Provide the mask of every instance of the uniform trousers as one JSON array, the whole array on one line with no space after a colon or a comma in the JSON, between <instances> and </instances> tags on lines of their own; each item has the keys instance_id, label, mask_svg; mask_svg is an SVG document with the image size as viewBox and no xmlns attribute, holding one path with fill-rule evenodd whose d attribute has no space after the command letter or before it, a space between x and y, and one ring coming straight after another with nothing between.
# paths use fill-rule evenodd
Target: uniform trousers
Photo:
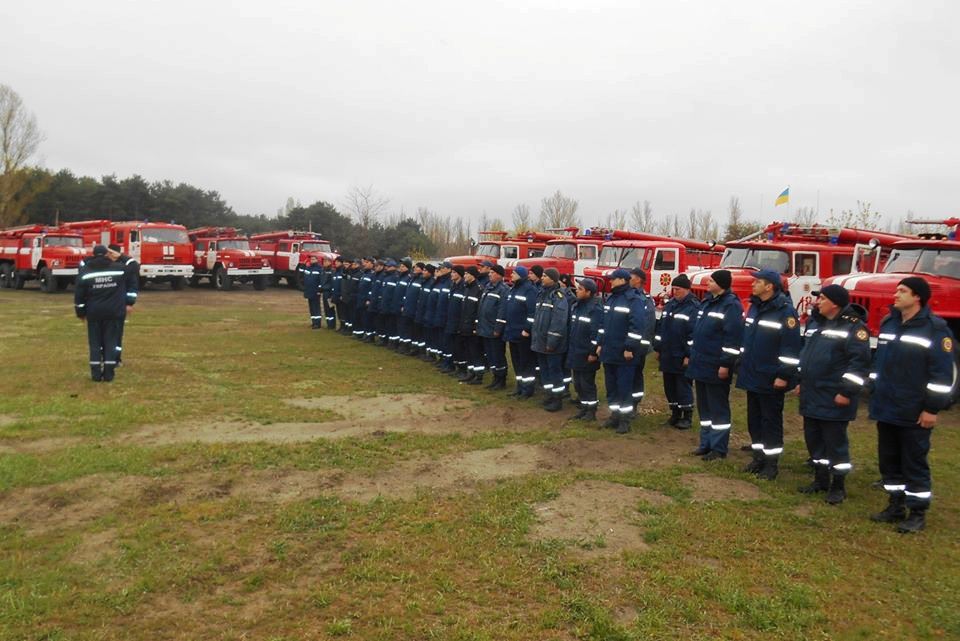
<instances>
[{"instance_id":1,"label":"uniform trousers","mask_svg":"<svg viewBox=\"0 0 960 641\"><path fill-rule=\"evenodd\" d=\"M692 410L693 406L693 385L691 380L682 373L663 372L664 391L670 408L678 410Z\"/></svg>"},{"instance_id":2,"label":"uniform trousers","mask_svg":"<svg viewBox=\"0 0 960 641\"><path fill-rule=\"evenodd\" d=\"M634 409L633 396L633 383L636 367L632 364L618 364L604 363L604 380L606 389L608 406L611 412L618 412L623 415L630 414Z\"/></svg>"},{"instance_id":3,"label":"uniform trousers","mask_svg":"<svg viewBox=\"0 0 960 641\"><path fill-rule=\"evenodd\" d=\"M635 367L635 371L632 386L632 392L631 396L634 404L638 405L641 403L645 393L644 369L645 365L646 355L635 355L632 363Z\"/></svg>"},{"instance_id":4,"label":"uniform trousers","mask_svg":"<svg viewBox=\"0 0 960 641\"><path fill-rule=\"evenodd\" d=\"M878 456L880 470L885 490L893 495L904 493L907 507L914 509L927 509L932 498L932 482L928 459L931 441L932 429L926 429L919 426L902 426L878 421Z\"/></svg>"},{"instance_id":5,"label":"uniform trousers","mask_svg":"<svg viewBox=\"0 0 960 641\"><path fill-rule=\"evenodd\" d=\"M540 369L540 374L542 386L545 393L560 396L566 391L566 386L563 382L564 376L563 362L565 358L565 353L560 354L552 353L541 353L537 352L536 356Z\"/></svg>"},{"instance_id":6,"label":"uniform trousers","mask_svg":"<svg viewBox=\"0 0 960 641\"><path fill-rule=\"evenodd\" d=\"M91 375L94 380L112 380L116 363L117 345L122 319L93 320L87 319L89 362L91 369Z\"/></svg>"},{"instance_id":7,"label":"uniform trousers","mask_svg":"<svg viewBox=\"0 0 960 641\"><path fill-rule=\"evenodd\" d=\"M731 417L729 401L730 384L726 382L716 383L711 382L695 381L697 410L700 418L700 447L724 456L728 453L729 438L731 426Z\"/></svg>"},{"instance_id":8,"label":"uniform trousers","mask_svg":"<svg viewBox=\"0 0 960 641\"><path fill-rule=\"evenodd\" d=\"M312 327L316 328L321 326L322 315L321 310L320 301L318 297L309 297L307 300L309 313Z\"/></svg>"},{"instance_id":9,"label":"uniform trousers","mask_svg":"<svg viewBox=\"0 0 960 641\"><path fill-rule=\"evenodd\" d=\"M495 377L505 377L507 372L506 351L506 343L498 337L484 337L482 341L487 364Z\"/></svg>"},{"instance_id":10,"label":"uniform trousers","mask_svg":"<svg viewBox=\"0 0 960 641\"><path fill-rule=\"evenodd\" d=\"M817 419L804 416L803 420L804 438L810 458L814 465L828 469L833 475L847 475L851 469L847 430L848 422Z\"/></svg>"},{"instance_id":11,"label":"uniform trousers","mask_svg":"<svg viewBox=\"0 0 960 641\"><path fill-rule=\"evenodd\" d=\"M535 359L532 351L530 347L530 337L521 337L515 341L510 341L510 355L517 385L522 390L527 394L532 394L535 378Z\"/></svg>"},{"instance_id":12,"label":"uniform trousers","mask_svg":"<svg viewBox=\"0 0 960 641\"><path fill-rule=\"evenodd\" d=\"M576 369L572 370L573 384L581 406L594 407L598 406L598 398L596 380L597 368L589 368L587 369Z\"/></svg>"},{"instance_id":13,"label":"uniform trousers","mask_svg":"<svg viewBox=\"0 0 960 641\"><path fill-rule=\"evenodd\" d=\"M783 451L783 418L784 392L762 393L747 391L747 409L748 429L751 439L751 448L754 453L761 452L767 457L779 457Z\"/></svg>"}]
</instances>

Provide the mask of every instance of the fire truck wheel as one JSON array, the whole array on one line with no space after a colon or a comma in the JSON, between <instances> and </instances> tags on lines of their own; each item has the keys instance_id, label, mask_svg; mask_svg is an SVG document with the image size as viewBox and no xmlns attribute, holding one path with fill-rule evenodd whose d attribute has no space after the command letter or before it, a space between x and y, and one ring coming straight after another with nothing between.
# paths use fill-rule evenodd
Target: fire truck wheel
<instances>
[{"instance_id":1,"label":"fire truck wheel","mask_svg":"<svg viewBox=\"0 0 960 641\"><path fill-rule=\"evenodd\" d=\"M298 270L295 274L295 276L290 276L286 277L288 287L293 289L303 290L303 277L302 273Z\"/></svg>"},{"instance_id":2,"label":"fire truck wheel","mask_svg":"<svg viewBox=\"0 0 960 641\"><path fill-rule=\"evenodd\" d=\"M9 288L12 286L13 280L12 268L10 264L6 263L0 266L0 288Z\"/></svg>"},{"instance_id":3,"label":"fire truck wheel","mask_svg":"<svg viewBox=\"0 0 960 641\"><path fill-rule=\"evenodd\" d=\"M22 274L16 271L14 271L12 286L15 289L19 290L23 289L26 280Z\"/></svg>"},{"instance_id":4,"label":"fire truck wheel","mask_svg":"<svg viewBox=\"0 0 960 641\"><path fill-rule=\"evenodd\" d=\"M49 267L43 267L40 272L40 282L42 291L49 293L53 293L57 292L57 280Z\"/></svg>"},{"instance_id":5,"label":"fire truck wheel","mask_svg":"<svg viewBox=\"0 0 960 641\"><path fill-rule=\"evenodd\" d=\"M262 291L266 289L267 285L267 276L255 276L253 280L253 285L254 289L258 291Z\"/></svg>"},{"instance_id":6,"label":"fire truck wheel","mask_svg":"<svg viewBox=\"0 0 960 641\"><path fill-rule=\"evenodd\" d=\"M188 282L189 286L192 287L198 287L200 283L200 277L198 276L191 276Z\"/></svg>"},{"instance_id":7,"label":"fire truck wheel","mask_svg":"<svg viewBox=\"0 0 960 641\"><path fill-rule=\"evenodd\" d=\"M65 291L68 287L70 282L71 281L67 278L60 277L56 279L57 281L57 287L58 291Z\"/></svg>"},{"instance_id":8,"label":"fire truck wheel","mask_svg":"<svg viewBox=\"0 0 960 641\"><path fill-rule=\"evenodd\" d=\"M187 283L187 279L183 277L174 277L170 282L172 290L178 291L183 290Z\"/></svg>"},{"instance_id":9,"label":"fire truck wheel","mask_svg":"<svg viewBox=\"0 0 960 641\"><path fill-rule=\"evenodd\" d=\"M213 270L212 281L215 289L223 291L232 289L233 282L231 277L227 274L225 268L218 266Z\"/></svg>"}]
</instances>

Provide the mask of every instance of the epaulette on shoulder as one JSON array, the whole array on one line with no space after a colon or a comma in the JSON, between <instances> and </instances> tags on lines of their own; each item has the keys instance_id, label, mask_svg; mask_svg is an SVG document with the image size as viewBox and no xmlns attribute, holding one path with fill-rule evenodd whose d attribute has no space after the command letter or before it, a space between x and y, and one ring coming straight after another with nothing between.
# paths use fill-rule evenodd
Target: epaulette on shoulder
<instances>
[{"instance_id":1,"label":"epaulette on shoulder","mask_svg":"<svg viewBox=\"0 0 960 641\"><path fill-rule=\"evenodd\" d=\"M860 317L854 314L845 314L840 316L840 319L850 324L856 324L863 321Z\"/></svg>"},{"instance_id":2,"label":"epaulette on shoulder","mask_svg":"<svg viewBox=\"0 0 960 641\"><path fill-rule=\"evenodd\" d=\"M562 292L558 290L555 295L559 298L564 298L564 294Z\"/></svg>"}]
</instances>

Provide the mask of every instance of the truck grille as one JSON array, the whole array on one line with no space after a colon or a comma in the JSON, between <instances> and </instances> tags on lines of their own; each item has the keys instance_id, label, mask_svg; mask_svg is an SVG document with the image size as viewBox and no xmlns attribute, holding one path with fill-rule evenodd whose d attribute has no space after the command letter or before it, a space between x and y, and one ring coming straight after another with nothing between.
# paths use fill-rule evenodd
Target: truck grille
<instances>
[{"instance_id":1,"label":"truck grille","mask_svg":"<svg viewBox=\"0 0 960 641\"><path fill-rule=\"evenodd\" d=\"M244 269L256 269L262 267L262 259L258 257L239 257L238 267Z\"/></svg>"}]
</instances>

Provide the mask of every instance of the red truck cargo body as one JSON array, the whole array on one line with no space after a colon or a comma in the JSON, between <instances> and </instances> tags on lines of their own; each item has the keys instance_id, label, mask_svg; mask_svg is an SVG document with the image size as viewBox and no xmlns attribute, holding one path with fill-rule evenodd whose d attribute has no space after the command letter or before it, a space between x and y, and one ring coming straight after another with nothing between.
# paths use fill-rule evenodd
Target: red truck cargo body
<instances>
[{"instance_id":1,"label":"red truck cargo body","mask_svg":"<svg viewBox=\"0 0 960 641\"><path fill-rule=\"evenodd\" d=\"M207 278L216 290L230 290L235 283L252 283L255 289L263 290L274 273L269 260L251 247L249 239L238 232L235 228L225 227L203 227L190 230L189 236L193 246L193 260L194 274L191 280L191 285L196 286L202 278Z\"/></svg>"},{"instance_id":2,"label":"red truck cargo body","mask_svg":"<svg viewBox=\"0 0 960 641\"><path fill-rule=\"evenodd\" d=\"M75 280L81 261L87 253L84 248L83 238L80 234L41 225L28 225L0 231L0 287L21 289L28 280L39 280L42 291L51 293L64 289Z\"/></svg>"}]
</instances>

